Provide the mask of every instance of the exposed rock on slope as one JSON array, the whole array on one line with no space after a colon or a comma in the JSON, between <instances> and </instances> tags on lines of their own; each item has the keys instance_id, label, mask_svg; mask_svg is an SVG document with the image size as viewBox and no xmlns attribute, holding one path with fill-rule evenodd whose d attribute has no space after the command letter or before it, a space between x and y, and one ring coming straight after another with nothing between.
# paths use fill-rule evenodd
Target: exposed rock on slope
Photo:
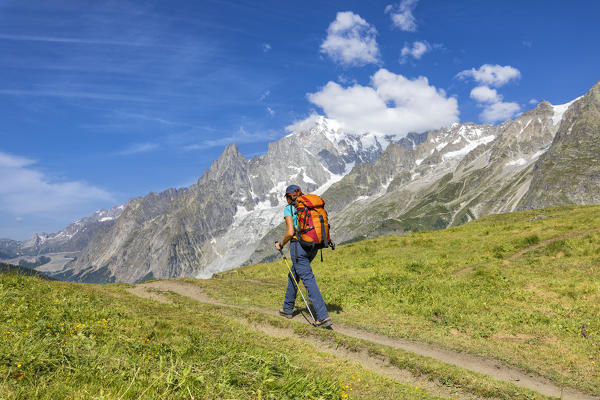
<instances>
[{"instance_id":1,"label":"exposed rock on slope","mask_svg":"<svg viewBox=\"0 0 600 400\"><path fill-rule=\"evenodd\" d=\"M389 146L380 159L371 164L362 164L327 191L324 196L334 207L332 221L336 238L342 241L371 236L424 229L438 229L468 221L487 214L515 210L530 186L532 165L550 147L558 126L554 125L555 109L547 101L513 121L508 121L498 126L467 124L458 124L448 129L430 133L428 140L410 150Z\"/></svg>"},{"instance_id":2,"label":"exposed rock on slope","mask_svg":"<svg viewBox=\"0 0 600 400\"><path fill-rule=\"evenodd\" d=\"M309 130L293 133L270 145L266 155L248 160L238 150L235 144L228 147L195 184L183 192L171 191L130 201L127 208L113 226L94 238L80 256L63 274L70 279L85 281L123 281L132 282L145 279L184 276L205 276L243 263L254 251L260 238L281 221L282 192L291 181L298 183L307 191L323 190L339 179L356 164L377 159L393 138L370 135L345 135L334 122L321 117L315 126ZM419 138L417 134L397 141L410 144ZM147 212L151 205L156 212Z\"/></svg>"},{"instance_id":3,"label":"exposed rock on slope","mask_svg":"<svg viewBox=\"0 0 600 400\"><path fill-rule=\"evenodd\" d=\"M584 96L575 102L567 109L555 108L556 113L564 113L558 132L550 148L536 163L533 172L532 182L521 204L520 208L540 208L552 205L581 204L600 203L600 81Z\"/></svg>"},{"instance_id":4,"label":"exposed rock on slope","mask_svg":"<svg viewBox=\"0 0 600 400\"><path fill-rule=\"evenodd\" d=\"M545 101L517 119L495 126L467 123L402 138L369 134L353 135L345 133L335 121L320 117L312 128L290 134L271 144L266 154L249 160L239 153L236 145L230 145L190 189L170 190L129 201L121 214L96 229L78 258L60 273L59 277L77 281L98 282L120 281L133 282L146 279L185 276L202 277L249 262L256 262L273 257L272 243L282 235L283 190L290 183L299 184L305 191L323 194L330 214L334 238L338 242L413 230L442 228L462 223L488 214L556 204L600 202L600 173L597 160L599 152L599 87L598 83L584 98L556 107ZM14 242L2 241L0 247L5 252L14 250ZM28 248L39 249L44 241L35 239Z\"/></svg>"}]
</instances>

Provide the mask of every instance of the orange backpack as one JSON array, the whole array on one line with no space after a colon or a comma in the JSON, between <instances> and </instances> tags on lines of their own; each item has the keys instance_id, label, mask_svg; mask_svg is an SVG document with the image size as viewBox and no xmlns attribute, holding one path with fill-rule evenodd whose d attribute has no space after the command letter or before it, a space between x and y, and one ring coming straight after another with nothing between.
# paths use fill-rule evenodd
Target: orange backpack
<instances>
[{"instance_id":1,"label":"orange backpack","mask_svg":"<svg viewBox=\"0 0 600 400\"><path fill-rule=\"evenodd\" d=\"M324 207L324 201L320 196L313 194L304 194L296 198L296 207L298 215L298 224L295 236L303 247L309 249L320 249L328 247L334 248L335 246L330 237L330 226L328 220L328 215Z\"/></svg>"}]
</instances>

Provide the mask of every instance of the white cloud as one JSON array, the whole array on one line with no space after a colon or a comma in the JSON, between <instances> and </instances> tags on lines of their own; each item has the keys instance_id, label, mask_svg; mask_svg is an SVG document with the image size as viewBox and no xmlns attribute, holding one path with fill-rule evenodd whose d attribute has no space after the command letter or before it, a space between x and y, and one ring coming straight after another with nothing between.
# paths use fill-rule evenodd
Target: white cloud
<instances>
[{"instance_id":1,"label":"white cloud","mask_svg":"<svg viewBox=\"0 0 600 400\"><path fill-rule=\"evenodd\" d=\"M267 112L272 116L275 115L275 111L270 107L266 107Z\"/></svg>"},{"instance_id":2,"label":"white cloud","mask_svg":"<svg viewBox=\"0 0 600 400\"><path fill-rule=\"evenodd\" d=\"M540 101L534 98L533 98L531 99L530 99L528 103L531 105L537 105L539 102Z\"/></svg>"},{"instance_id":3,"label":"white cloud","mask_svg":"<svg viewBox=\"0 0 600 400\"><path fill-rule=\"evenodd\" d=\"M359 16L350 11L345 12L338 12L336 18L329 26L327 32L327 37L321 45L321 52L326 54L336 62L344 65L353 66L359 66L371 63L379 63L379 49L376 40L377 30Z\"/></svg>"},{"instance_id":4,"label":"white cloud","mask_svg":"<svg viewBox=\"0 0 600 400\"><path fill-rule=\"evenodd\" d=\"M263 43L262 45L262 49L265 53L271 50L272 48L272 46L268 43Z\"/></svg>"},{"instance_id":5,"label":"white cloud","mask_svg":"<svg viewBox=\"0 0 600 400\"><path fill-rule=\"evenodd\" d=\"M485 122L492 123L509 119L516 115L520 110L519 104L512 102L499 102L487 105L486 105L479 117Z\"/></svg>"},{"instance_id":6,"label":"white cloud","mask_svg":"<svg viewBox=\"0 0 600 400\"><path fill-rule=\"evenodd\" d=\"M481 84L498 87L503 85L514 79L519 79L521 75L519 70L511 66L502 66L498 65L484 64L478 69L464 70L457 74L457 78L464 79L471 78Z\"/></svg>"},{"instance_id":7,"label":"white cloud","mask_svg":"<svg viewBox=\"0 0 600 400\"><path fill-rule=\"evenodd\" d=\"M416 6L419 0L403 0L400 4L392 5L388 5L385 9L385 13L389 13L393 22L394 26L404 31L413 32L417 31L417 27L415 19L412 13Z\"/></svg>"},{"instance_id":8,"label":"white cloud","mask_svg":"<svg viewBox=\"0 0 600 400\"><path fill-rule=\"evenodd\" d=\"M86 212L98 203L115 202L113 196L104 190L80 181L62 182L53 182L43 173L33 168L37 161L5 153L0 152L0 196L0 208L18 215L17 219L27 214L37 214L44 213L53 215L69 213Z\"/></svg>"},{"instance_id":9,"label":"white cloud","mask_svg":"<svg viewBox=\"0 0 600 400\"><path fill-rule=\"evenodd\" d=\"M470 97L478 102L478 106L484 109L479 116L482 121L488 123L493 123L511 118L520 112L520 105L513 102L503 102L503 96L498 93L497 90L484 85L471 89Z\"/></svg>"},{"instance_id":10,"label":"white cloud","mask_svg":"<svg viewBox=\"0 0 600 400\"><path fill-rule=\"evenodd\" d=\"M297 132L309 130L310 128L314 127L318 120L320 116L316 113L312 112L309 117L304 119L295 121L284 129L290 132Z\"/></svg>"},{"instance_id":11,"label":"white cloud","mask_svg":"<svg viewBox=\"0 0 600 400\"><path fill-rule=\"evenodd\" d=\"M381 135L405 135L410 132L421 132L446 126L458 121L459 110L456 99L447 97L445 92L430 85L426 77L420 77L412 80L381 68L371 78L371 84L367 86L356 85L345 87L331 81L320 91L308 94L309 101L321 108L327 116L339 122L346 131L358 133L370 132ZM296 130L310 125L314 121L315 115L311 115L308 119L296 123L286 128L289 130Z\"/></svg>"},{"instance_id":12,"label":"white cloud","mask_svg":"<svg viewBox=\"0 0 600 400\"><path fill-rule=\"evenodd\" d=\"M412 45L408 44L405 44L401 51L401 56L400 63L404 64L407 62L409 55L415 59L419 59L427 52L431 50L431 47L427 41L415 41Z\"/></svg>"},{"instance_id":13,"label":"white cloud","mask_svg":"<svg viewBox=\"0 0 600 400\"><path fill-rule=\"evenodd\" d=\"M470 93L470 97L480 102L485 103L496 103L502 101L502 96L498 94L496 90L492 89L487 86L478 86L473 89Z\"/></svg>"}]
</instances>

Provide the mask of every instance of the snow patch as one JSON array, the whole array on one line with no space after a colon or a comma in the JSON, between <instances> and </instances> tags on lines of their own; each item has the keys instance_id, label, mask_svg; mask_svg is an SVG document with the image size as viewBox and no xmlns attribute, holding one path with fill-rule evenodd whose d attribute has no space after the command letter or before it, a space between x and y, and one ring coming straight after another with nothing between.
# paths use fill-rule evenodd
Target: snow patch
<instances>
[{"instance_id":1,"label":"snow patch","mask_svg":"<svg viewBox=\"0 0 600 400\"><path fill-rule=\"evenodd\" d=\"M560 123L562 119L564 114L570 106L572 104L584 96L580 96L571 102L559 105L552 105L552 106L554 113L552 117L553 125L555 126L559 123Z\"/></svg>"},{"instance_id":2,"label":"snow patch","mask_svg":"<svg viewBox=\"0 0 600 400\"><path fill-rule=\"evenodd\" d=\"M521 166L526 164L527 162L528 161L523 158L520 158L516 160L513 160L505 164L505 166L512 166L517 165Z\"/></svg>"},{"instance_id":3,"label":"snow patch","mask_svg":"<svg viewBox=\"0 0 600 400\"><path fill-rule=\"evenodd\" d=\"M304 182L314 184L318 184L315 181L306 175L305 171L302 171L302 178Z\"/></svg>"},{"instance_id":4,"label":"snow patch","mask_svg":"<svg viewBox=\"0 0 600 400\"><path fill-rule=\"evenodd\" d=\"M543 154L549 149L549 146L544 149L533 154L530 158L532 160L536 159Z\"/></svg>"},{"instance_id":5,"label":"snow patch","mask_svg":"<svg viewBox=\"0 0 600 400\"><path fill-rule=\"evenodd\" d=\"M439 144L436 147L437 150L440 151L448 144L447 142L443 142Z\"/></svg>"},{"instance_id":6,"label":"snow patch","mask_svg":"<svg viewBox=\"0 0 600 400\"><path fill-rule=\"evenodd\" d=\"M322 195L327 189L335 183L339 181L344 177L347 172L344 174L339 174L339 175L331 173L330 178L329 180L316 190L313 192L318 195ZM347 170L348 168L348 164L346 168ZM355 163L351 163L352 165Z\"/></svg>"},{"instance_id":7,"label":"snow patch","mask_svg":"<svg viewBox=\"0 0 600 400\"><path fill-rule=\"evenodd\" d=\"M104 217L100 219L99 218L99 222L103 222L113 220L115 219L112 217Z\"/></svg>"},{"instance_id":8,"label":"snow patch","mask_svg":"<svg viewBox=\"0 0 600 400\"><path fill-rule=\"evenodd\" d=\"M522 127L518 135L519 135L529 126L532 121L531 118L526 124L524 127ZM555 123L554 125L556 125Z\"/></svg>"},{"instance_id":9,"label":"snow patch","mask_svg":"<svg viewBox=\"0 0 600 400\"><path fill-rule=\"evenodd\" d=\"M470 141L466 146L459 150L449 152L443 155L444 160L458 157L463 156L467 154L476 148L480 145L489 143L495 139L495 135L489 135L481 138L477 140Z\"/></svg>"}]
</instances>

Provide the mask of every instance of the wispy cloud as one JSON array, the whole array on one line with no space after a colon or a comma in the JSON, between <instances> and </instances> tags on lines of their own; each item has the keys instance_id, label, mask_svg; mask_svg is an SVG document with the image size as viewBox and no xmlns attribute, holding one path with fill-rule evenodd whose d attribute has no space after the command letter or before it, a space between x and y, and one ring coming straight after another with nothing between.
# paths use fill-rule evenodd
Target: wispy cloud
<instances>
[{"instance_id":1,"label":"wispy cloud","mask_svg":"<svg viewBox=\"0 0 600 400\"><path fill-rule=\"evenodd\" d=\"M68 213L77 214L78 210L88 210L100 203L115 203L114 196L105 190L81 181L52 181L46 174L35 168L37 161L8 153L0 152L0 190L0 207L9 212L14 213L18 218L28 214L51 213L58 213L63 214Z\"/></svg>"},{"instance_id":2,"label":"wispy cloud","mask_svg":"<svg viewBox=\"0 0 600 400\"><path fill-rule=\"evenodd\" d=\"M272 48L271 44L267 43L263 43L262 45L262 49L265 53L270 51Z\"/></svg>"},{"instance_id":3,"label":"wispy cloud","mask_svg":"<svg viewBox=\"0 0 600 400\"><path fill-rule=\"evenodd\" d=\"M120 41L96 39L73 38L67 37L37 36L4 34L0 33L0 40L25 41L58 43L84 44L97 45L125 46L130 47L158 47L175 48L174 46L157 43L149 43L125 41Z\"/></svg>"},{"instance_id":4,"label":"wispy cloud","mask_svg":"<svg viewBox=\"0 0 600 400\"><path fill-rule=\"evenodd\" d=\"M127 94L98 93L82 91L64 91L56 90L58 91L44 90L22 90L0 89L0 94L16 96L48 97L69 98L75 98L93 100L106 100L115 101L138 102L152 102L157 100L148 97L138 96L134 96Z\"/></svg>"},{"instance_id":5,"label":"wispy cloud","mask_svg":"<svg viewBox=\"0 0 600 400\"><path fill-rule=\"evenodd\" d=\"M259 100L262 101L266 99L266 98L270 96L271 93L270 90L265 91L260 97Z\"/></svg>"},{"instance_id":6,"label":"wispy cloud","mask_svg":"<svg viewBox=\"0 0 600 400\"><path fill-rule=\"evenodd\" d=\"M159 145L155 143L139 143L131 146L123 150L116 153L116 155L125 156L137 154L141 153L145 153L153 151L159 148Z\"/></svg>"},{"instance_id":7,"label":"wispy cloud","mask_svg":"<svg viewBox=\"0 0 600 400\"><path fill-rule=\"evenodd\" d=\"M220 138L208 139L203 140L193 143L184 145L180 148L185 151L190 151L205 150L211 148L225 146L234 143L254 143L275 140L278 136L278 132L273 131L257 132L249 132L241 125L237 132L232 135L219 137Z\"/></svg>"}]
</instances>

